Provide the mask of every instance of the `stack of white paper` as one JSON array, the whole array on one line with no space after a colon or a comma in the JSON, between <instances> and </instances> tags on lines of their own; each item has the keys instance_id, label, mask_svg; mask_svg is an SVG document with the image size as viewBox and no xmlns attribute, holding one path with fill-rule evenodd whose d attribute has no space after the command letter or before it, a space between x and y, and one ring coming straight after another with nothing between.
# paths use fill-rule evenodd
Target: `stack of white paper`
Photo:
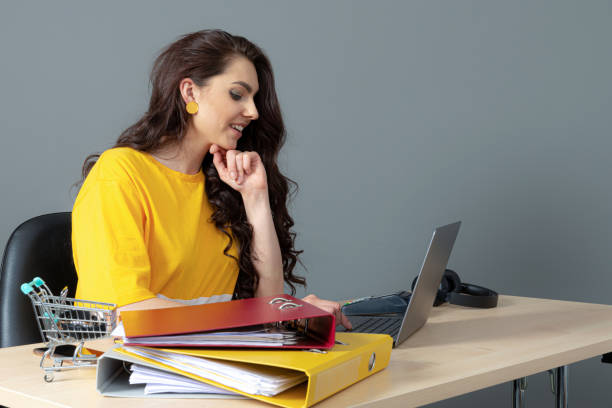
<instances>
[{"instance_id":1,"label":"stack of white paper","mask_svg":"<svg viewBox=\"0 0 612 408\"><path fill-rule=\"evenodd\" d=\"M307 380L305 373L288 369L246 363L216 360L179 354L158 350L135 347L123 347L127 351L172 367L204 378L209 379L249 394L268 396L274 396L286 390Z\"/></svg>"},{"instance_id":2,"label":"stack of white paper","mask_svg":"<svg viewBox=\"0 0 612 408\"><path fill-rule=\"evenodd\" d=\"M209 384L194 380L190 378L160 370L136 364L132 364L130 368L132 373L129 378L129 384L145 384L145 394L166 393L202 393L211 394L234 395L239 396L241 395Z\"/></svg>"}]
</instances>

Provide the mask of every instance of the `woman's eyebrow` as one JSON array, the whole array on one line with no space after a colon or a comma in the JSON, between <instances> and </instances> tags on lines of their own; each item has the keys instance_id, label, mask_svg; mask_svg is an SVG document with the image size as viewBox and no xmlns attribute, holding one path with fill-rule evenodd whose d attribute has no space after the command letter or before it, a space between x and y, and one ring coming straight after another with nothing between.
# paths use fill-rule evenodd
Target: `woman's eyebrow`
<instances>
[{"instance_id":1,"label":"woman's eyebrow","mask_svg":"<svg viewBox=\"0 0 612 408\"><path fill-rule=\"evenodd\" d=\"M243 81L236 81L232 83L234 84L238 84L242 86L250 93L252 93L253 90L251 86L247 83Z\"/></svg>"}]
</instances>

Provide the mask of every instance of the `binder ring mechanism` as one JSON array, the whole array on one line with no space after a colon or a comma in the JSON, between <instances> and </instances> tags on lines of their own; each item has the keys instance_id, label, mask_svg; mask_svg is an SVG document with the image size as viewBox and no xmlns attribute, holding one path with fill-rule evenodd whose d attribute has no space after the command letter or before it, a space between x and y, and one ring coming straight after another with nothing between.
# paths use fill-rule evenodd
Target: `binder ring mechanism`
<instances>
[{"instance_id":1,"label":"binder ring mechanism","mask_svg":"<svg viewBox=\"0 0 612 408\"><path fill-rule=\"evenodd\" d=\"M304 305L302 305L295 303L288 299L281 297L277 297L268 302L270 303L268 304L274 304L283 303L279 306L279 310L287 309L292 308L302 307Z\"/></svg>"},{"instance_id":2,"label":"binder ring mechanism","mask_svg":"<svg viewBox=\"0 0 612 408\"><path fill-rule=\"evenodd\" d=\"M373 352L370 357L368 365L368 371L372 371L375 365L376 358L376 354L377 353Z\"/></svg>"}]
</instances>

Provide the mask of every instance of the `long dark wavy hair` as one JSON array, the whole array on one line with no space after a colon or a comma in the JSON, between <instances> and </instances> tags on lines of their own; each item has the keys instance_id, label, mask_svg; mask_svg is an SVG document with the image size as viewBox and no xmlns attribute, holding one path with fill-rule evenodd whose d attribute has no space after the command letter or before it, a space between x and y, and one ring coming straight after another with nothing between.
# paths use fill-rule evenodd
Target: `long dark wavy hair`
<instances>
[{"instance_id":1,"label":"long dark wavy hair","mask_svg":"<svg viewBox=\"0 0 612 408\"><path fill-rule=\"evenodd\" d=\"M246 57L255 67L260 88L254 99L259 115L258 119L245 128L236 149L243 151L254 151L259 154L266 170L272 215L281 250L284 280L295 295L295 284L305 285L305 278L293 274L300 252L294 248L295 233L291 231L294 223L288 212L286 202L297 189L297 184L282 174L277 165L277 156L285 140L286 133L276 93L272 68L268 59L260 48L243 37L233 35L221 30L203 30L185 35L164 49L154 62L150 78L152 90L148 111L139 120L120 135L114 147L128 147L145 152L154 152L169 144L181 142L191 120L179 90L179 83L184 78L190 78L199 86L205 86L210 77L223 73L229 63L236 57ZM236 259L239 267L239 275L234 291L234 298L253 297L259 282L258 275L253 264L253 254L251 248L253 230L247 219L241 195L221 180L212 161L212 155L207 154L201 166L206 177L205 190L207 198L213 209L212 220L217 228L227 236L229 241L224 250L225 255ZM94 154L87 157L83 165L82 182L100 155ZM227 253L233 244L234 238L238 241L239 255L238 260Z\"/></svg>"}]
</instances>

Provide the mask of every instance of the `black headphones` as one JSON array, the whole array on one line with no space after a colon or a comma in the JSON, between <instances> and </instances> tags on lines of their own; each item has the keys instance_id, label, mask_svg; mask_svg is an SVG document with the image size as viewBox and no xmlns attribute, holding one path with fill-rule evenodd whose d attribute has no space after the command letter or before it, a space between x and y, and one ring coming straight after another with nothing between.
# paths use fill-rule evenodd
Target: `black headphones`
<instances>
[{"instance_id":1,"label":"black headphones","mask_svg":"<svg viewBox=\"0 0 612 408\"><path fill-rule=\"evenodd\" d=\"M434 301L434 306L438 306L445 302L462 306L478 308L492 308L497 306L498 300L498 294L493 290L479 286L467 283L462 283L457 273L451 269L446 269ZM411 288L413 291L418 277L414 277Z\"/></svg>"}]
</instances>

